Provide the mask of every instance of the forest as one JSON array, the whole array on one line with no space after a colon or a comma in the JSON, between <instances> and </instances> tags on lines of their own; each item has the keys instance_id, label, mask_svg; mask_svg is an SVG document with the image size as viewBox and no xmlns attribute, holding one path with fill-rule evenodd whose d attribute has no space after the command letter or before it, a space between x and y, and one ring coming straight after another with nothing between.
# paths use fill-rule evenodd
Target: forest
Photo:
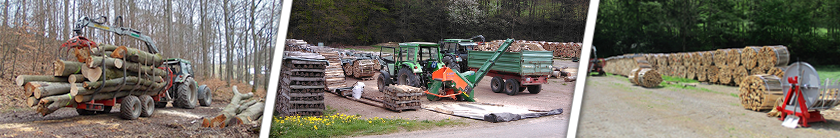
<instances>
[{"instance_id":1,"label":"forest","mask_svg":"<svg viewBox=\"0 0 840 138\"><path fill-rule=\"evenodd\" d=\"M602 0L600 3L593 43L597 48L599 57L604 57L629 53L668 53L688 51L703 51L724 48L742 48L746 46L786 45L791 54L791 61L805 61L814 64L836 64L839 59L835 56L840 54L840 42L836 39L840 38L840 1L833 0L674 0Z\"/></svg>"},{"instance_id":2,"label":"forest","mask_svg":"<svg viewBox=\"0 0 840 138\"><path fill-rule=\"evenodd\" d=\"M550 41L561 42L582 42L589 0L455 0L433 1L398 0L297 0L293 2L287 39L301 39L312 43L323 42L328 45L370 45L386 42L426 41L435 42L447 38L469 38L476 35L483 35L489 40L512 38L524 40Z\"/></svg>"},{"instance_id":3,"label":"forest","mask_svg":"<svg viewBox=\"0 0 840 138\"><path fill-rule=\"evenodd\" d=\"M197 80L216 78L229 82L252 83L257 88L266 86L268 79L266 73L271 71L272 55L280 18L281 0L109 0L2 0L0 4L0 38L0 78L11 81L15 76L25 74L44 74L52 71L52 62L69 54L65 49L61 49L61 44L76 35L72 30L76 21L83 17L96 18L107 16L106 25L128 27L139 31L153 39L164 58L182 58L192 61L195 76ZM138 40L125 36L118 36L113 33L94 29L89 27L84 30L84 36L100 44L112 44L145 49L145 45ZM123 17L119 21L117 17Z\"/></svg>"}]
</instances>

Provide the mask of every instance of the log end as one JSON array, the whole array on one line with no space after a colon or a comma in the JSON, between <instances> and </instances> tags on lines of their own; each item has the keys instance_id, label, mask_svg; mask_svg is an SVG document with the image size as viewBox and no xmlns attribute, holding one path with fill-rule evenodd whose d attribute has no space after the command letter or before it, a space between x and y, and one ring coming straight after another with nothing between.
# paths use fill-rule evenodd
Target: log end
<instances>
[{"instance_id":1,"label":"log end","mask_svg":"<svg viewBox=\"0 0 840 138\"><path fill-rule=\"evenodd\" d=\"M120 58L120 59L124 58L124 54L127 50L127 47L124 46L120 46L114 50L110 56L116 58Z\"/></svg>"},{"instance_id":2,"label":"log end","mask_svg":"<svg viewBox=\"0 0 840 138\"><path fill-rule=\"evenodd\" d=\"M27 98L26 102L28 106L33 107L37 105L38 105L39 99L38 99L34 97L31 97Z\"/></svg>"},{"instance_id":3,"label":"log end","mask_svg":"<svg viewBox=\"0 0 840 138\"><path fill-rule=\"evenodd\" d=\"M95 82L99 80L103 72L103 71L101 68L97 67L95 68L82 68L81 71L83 75L86 79L92 81L90 82Z\"/></svg>"},{"instance_id":4,"label":"log end","mask_svg":"<svg viewBox=\"0 0 840 138\"><path fill-rule=\"evenodd\" d=\"M63 72L65 68L64 64L65 65L61 60L57 60L55 61L54 62L54 76L59 76L63 75Z\"/></svg>"}]
</instances>

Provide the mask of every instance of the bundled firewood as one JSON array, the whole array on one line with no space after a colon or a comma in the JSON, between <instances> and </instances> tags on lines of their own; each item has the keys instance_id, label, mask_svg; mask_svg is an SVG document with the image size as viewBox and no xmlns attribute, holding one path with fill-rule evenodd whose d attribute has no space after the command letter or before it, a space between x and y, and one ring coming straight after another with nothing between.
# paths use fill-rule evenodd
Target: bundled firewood
<instances>
[{"instance_id":1,"label":"bundled firewood","mask_svg":"<svg viewBox=\"0 0 840 138\"><path fill-rule=\"evenodd\" d=\"M741 53L741 63L746 69L751 70L752 70L757 67L759 60L758 52L761 50L761 47L753 46L748 46L744 48Z\"/></svg>"},{"instance_id":2,"label":"bundled firewood","mask_svg":"<svg viewBox=\"0 0 840 138\"><path fill-rule=\"evenodd\" d=\"M377 66L375 62L377 60L367 59L361 59L359 60L355 60L349 63L344 64L343 66L345 74L345 75L350 76L356 78L366 78L371 77L378 71L376 68L378 65Z\"/></svg>"},{"instance_id":3,"label":"bundled firewood","mask_svg":"<svg viewBox=\"0 0 840 138\"><path fill-rule=\"evenodd\" d=\"M420 109L420 104L421 106L420 100L426 97L421 88L404 85L391 85L382 93L386 94L383 100L383 104L385 108L395 111L411 110L415 110Z\"/></svg>"},{"instance_id":4,"label":"bundled firewood","mask_svg":"<svg viewBox=\"0 0 840 138\"><path fill-rule=\"evenodd\" d=\"M773 108L778 98L783 96L782 86L780 78L773 75L752 75L748 76L743 79L739 88L739 97L744 108L746 109L758 111L761 110L765 110Z\"/></svg>"},{"instance_id":5,"label":"bundled firewood","mask_svg":"<svg viewBox=\"0 0 840 138\"><path fill-rule=\"evenodd\" d=\"M265 104L262 100L258 98L254 98L253 93L249 93L243 94L238 91L236 86L232 86L232 91L234 95L231 99L230 103L222 109L221 113L218 116L210 118L203 118L202 127L213 127L222 128L231 126L236 125L244 124L253 125L259 125L261 117L264 111Z\"/></svg>"}]
</instances>

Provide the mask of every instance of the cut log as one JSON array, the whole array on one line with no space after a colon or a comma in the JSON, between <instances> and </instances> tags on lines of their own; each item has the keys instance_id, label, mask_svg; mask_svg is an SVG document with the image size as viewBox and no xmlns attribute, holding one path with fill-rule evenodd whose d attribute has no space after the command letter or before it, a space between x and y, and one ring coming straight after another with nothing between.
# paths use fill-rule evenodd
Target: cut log
<instances>
[{"instance_id":1,"label":"cut log","mask_svg":"<svg viewBox=\"0 0 840 138\"><path fill-rule=\"evenodd\" d=\"M717 49L714 54L714 64L719 67L727 66L727 57L729 57L728 54L728 49Z\"/></svg>"},{"instance_id":2,"label":"cut log","mask_svg":"<svg viewBox=\"0 0 840 138\"><path fill-rule=\"evenodd\" d=\"M94 68L82 68L82 73L86 79L95 82L95 81L99 81L104 76L106 80L124 77L127 75L131 76L135 76L137 75L129 74L124 74L127 73L132 73L130 72L125 72L122 70L111 68L106 68L96 67Z\"/></svg>"},{"instance_id":3,"label":"cut log","mask_svg":"<svg viewBox=\"0 0 840 138\"><path fill-rule=\"evenodd\" d=\"M163 76L168 74L165 70L148 66L143 65L138 63L130 62L126 62L123 60L116 59L118 60L114 60L114 65L117 69L121 69L125 68L129 71L141 73L145 73L156 76Z\"/></svg>"},{"instance_id":4,"label":"cut log","mask_svg":"<svg viewBox=\"0 0 840 138\"><path fill-rule=\"evenodd\" d=\"M80 74L81 72L81 68L83 67L83 63L79 62L72 61L56 60L54 63L54 76L68 76L74 74Z\"/></svg>"},{"instance_id":5,"label":"cut log","mask_svg":"<svg viewBox=\"0 0 840 138\"><path fill-rule=\"evenodd\" d=\"M130 77L125 77L121 78L111 79L103 81L98 81L94 82L92 81L85 81L83 86L87 89L95 89L100 87L101 86L115 86L119 85L123 83L132 84L138 84L138 83L142 86L152 86L152 88L155 88L164 87L151 80L139 78L140 77L128 76Z\"/></svg>"},{"instance_id":6,"label":"cut log","mask_svg":"<svg viewBox=\"0 0 840 138\"><path fill-rule=\"evenodd\" d=\"M70 92L70 88L75 86L65 82L28 82L30 83L25 85L31 85L33 88L32 93L33 91L33 97L37 98L41 98L49 96L57 95L62 94L66 94Z\"/></svg>"},{"instance_id":7,"label":"cut log","mask_svg":"<svg viewBox=\"0 0 840 138\"><path fill-rule=\"evenodd\" d=\"M121 60L119 59L114 58L97 56L93 56L85 62L85 66L89 67L87 68L103 67L103 66L103 62L105 64L104 66L107 67L115 67L115 60Z\"/></svg>"},{"instance_id":8,"label":"cut log","mask_svg":"<svg viewBox=\"0 0 840 138\"><path fill-rule=\"evenodd\" d=\"M237 116L237 112L236 112L239 107L241 102L250 98L253 97L253 93L248 92L250 93L245 94L239 93L236 86L232 86L232 91L234 95L231 99L230 103L222 110L221 114L211 119L205 118L202 124L202 126L209 127L218 127L223 128L231 124L231 120L235 118ZM242 120L238 120L236 121L240 121Z\"/></svg>"},{"instance_id":9,"label":"cut log","mask_svg":"<svg viewBox=\"0 0 840 138\"><path fill-rule=\"evenodd\" d=\"M251 124L255 122L255 121L258 122L261 121L256 119L260 118L264 111L265 103L261 102L258 102L247 108L235 117L236 122L240 122L242 124Z\"/></svg>"},{"instance_id":10,"label":"cut log","mask_svg":"<svg viewBox=\"0 0 840 138\"><path fill-rule=\"evenodd\" d=\"M158 66L162 64L163 60L163 58L158 54L152 54L138 49L125 47L126 46L121 46L114 50L114 51L111 55L111 57L117 58L129 61L138 63L149 66Z\"/></svg>"},{"instance_id":11,"label":"cut log","mask_svg":"<svg viewBox=\"0 0 840 138\"><path fill-rule=\"evenodd\" d=\"M28 97L26 101L27 106L32 107L36 106L38 104L39 100L38 98L32 97Z\"/></svg>"},{"instance_id":12,"label":"cut log","mask_svg":"<svg viewBox=\"0 0 840 138\"><path fill-rule=\"evenodd\" d=\"M36 111L40 113L43 116L50 114L59 109L66 106L75 106L77 102L73 102L73 97L69 95L57 95L55 96L51 96L40 99L36 108Z\"/></svg>"},{"instance_id":13,"label":"cut log","mask_svg":"<svg viewBox=\"0 0 840 138\"><path fill-rule=\"evenodd\" d=\"M34 81L53 82L68 82L68 77L58 77L51 75L19 75L16 79L15 81L16 85L21 86L25 85L26 83Z\"/></svg>"},{"instance_id":14,"label":"cut log","mask_svg":"<svg viewBox=\"0 0 840 138\"><path fill-rule=\"evenodd\" d=\"M91 48L91 55L99 56L105 55L110 55L111 52L115 50L115 49L119 47L114 45L108 44L99 44L97 47Z\"/></svg>"}]
</instances>

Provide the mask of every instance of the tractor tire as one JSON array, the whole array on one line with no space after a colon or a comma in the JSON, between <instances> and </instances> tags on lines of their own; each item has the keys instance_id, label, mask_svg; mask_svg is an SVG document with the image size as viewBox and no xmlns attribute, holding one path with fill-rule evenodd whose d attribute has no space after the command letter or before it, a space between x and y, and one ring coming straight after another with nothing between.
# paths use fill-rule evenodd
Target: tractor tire
<instances>
[{"instance_id":1,"label":"tractor tire","mask_svg":"<svg viewBox=\"0 0 840 138\"><path fill-rule=\"evenodd\" d=\"M518 81L514 79L507 79L505 82L505 93L512 96L515 95L520 92L520 85Z\"/></svg>"},{"instance_id":2,"label":"tractor tire","mask_svg":"<svg viewBox=\"0 0 840 138\"><path fill-rule=\"evenodd\" d=\"M377 79L377 84L379 91L380 92L384 92L384 91L388 86L388 85L392 84L390 77L390 74L386 72L380 72L380 73Z\"/></svg>"},{"instance_id":3,"label":"tractor tire","mask_svg":"<svg viewBox=\"0 0 840 138\"><path fill-rule=\"evenodd\" d=\"M138 97L132 95L124 97L120 106L120 117L127 120L132 120L136 119L141 115L142 109L142 105Z\"/></svg>"},{"instance_id":4,"label":"tractor tire","mask_svg":"<svg viewBox=\"0 0 840 138\"><path fill-rule=\"evenodd\" d=\"M491 80L491 90L495 93L499 93L503 91L505 83L503 79L499 77L493 77Z\"/></svg>"},{"instance_id":5,"label":"tractor tire","mask_svg":"<svg viewBox=\"0 0 840 138\"><path fill-rule=\"evenodd\" d=\"M139 100L142 106L141 107L141 111L140 116L143 117L149 117L154 113L155 107L155 102L151 96L147 95L144 95L139 97Z\"/></svg>"},{"instance_id":6,"label":"tractor tire","mask_svg":"<svg viewBox=\"0 0 840 138\"><path fill-rule=\"evenodd\" d=\"M459 73L463 72L461 70L461 68L459 64L451 64L454 66L450 67L450 69Z\"/></svg>"},{"instance_id":7,"label":"tractor tire","mask_svg":"<svg viewBox=\"0 0 840 138\"><path fill-rule=\"evenodd\" d=\"M461 73L461 68L459 64L456 61L455 63L455 58L454 58L451 56L444 56L442 60L444 63L446 67L448 67L454 71Z\"/></svg>"},{"instance_id":8,"label":"tractor tire","mask_svg":"<svg viewBox=\"0 0 840 138\"><path fill-rule=\"evenodd\" d=\"M76 109L78 114L83 116L94 115L96 114L96 111L81 109Z\"/></svg>"},{"instance_id":9,"label":"tractor tire","mask_svg":"<svg viewBox=\"0 0 840 138\"><path fill-rule=\"evenodd\" d=\"M398 84L402 85L406 85L414 87L420 87L420 83L419 76L413 73L409 68L410 67L405 67L401 69L400 70L397 77Z\"/></svg>"},{"instance_id":10,"label":"tractor tire","mask_svg":"<svg viewBox=\"0 0 840 138\"><path fill-rule=\"evenodd\" d=\"M194 83L191 78L188 78L188 79L178 86L177 93L177 97L174 102L173 105L180 108L191 109L195 108L197 100L197 93L194 89L193 90L191 85L195 84Z\"/></svg>"},{"instance_id":11,"label":"tractor tire","mask_svg":"<svg viewBox=\"0 0 840 138\"><path fill-rule=\"evenodd\" d=\"M212 102L212 91L206 85L202 85L198 87L198 91L199 97L198 95L199 104L202 106L210 106Z\"/></svg>"},{"instance_id":12,"label":"tractor tire","mask_svg":"<svg viewBox=\"0 0 840 138\"><path fill-rule=\"evenodd\" d=\"M530 85L532 86L528 86L527 88L529 92L529 93L534 94L538 94L541 90L541 85Z\"/></svg>"}]
</instances>

